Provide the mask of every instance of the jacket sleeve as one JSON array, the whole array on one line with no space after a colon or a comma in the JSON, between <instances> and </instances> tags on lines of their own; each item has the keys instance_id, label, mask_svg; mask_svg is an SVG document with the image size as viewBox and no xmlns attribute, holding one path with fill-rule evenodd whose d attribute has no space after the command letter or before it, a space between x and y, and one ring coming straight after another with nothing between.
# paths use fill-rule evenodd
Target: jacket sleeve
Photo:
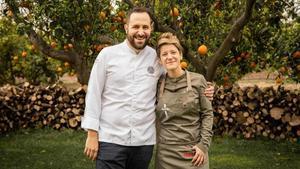
<instances>
[{"instance_id":1,"label":"jacket sleeve","mask_svg":"<svg viewBox=\"0 0 300 169\"><path fill-rule=\"evenodd\" d=\"M103 49L99 54L96 59L92 68L89 79L87 93L85 99L85 108L84 115L82 119L81 127L86 130L88 129L92 129L93 130L98 131L100 126L100 118L102 111L102 94L105 84L106 78L106 74L105 57L104 53L105 49Z\"/></svg>"},{"instance_id":2,"label":"jacket sleeve","mask_svg":"<svg viewBox=\"0 0 300 169\"><path fill-rule=\"evenodd\" d=\"M201 110L200 114L201 124L200 131L201 139L199 143L196 145L205 153L207 153L208 150L211 142L211 140L213 133L212 129L213 125L213 111L211 103L203 93L207 85L206 86L206 81L204 77L201 74L200 81L200 86L198 90L199 91L200 109Z\"/></svg>"}]
</instances>

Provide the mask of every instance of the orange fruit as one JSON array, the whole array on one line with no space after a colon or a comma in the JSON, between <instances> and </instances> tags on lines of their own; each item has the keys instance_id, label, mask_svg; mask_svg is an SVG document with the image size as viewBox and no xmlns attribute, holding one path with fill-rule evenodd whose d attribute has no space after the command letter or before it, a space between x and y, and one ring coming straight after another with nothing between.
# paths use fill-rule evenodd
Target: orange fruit
<instances>
[{"instance_id":1,"label":"orange fruit","mask_svg":"<svg viewBox=\"0 0 300 169\"><path fill-rule=\"evenodd\" d=\"M6 13L8 17L12 17L13 16L13 12L10 10L9 9Z\"/></svg>"},{"instance_id":2,"label":"orange fruit","mask_svg":"<svg viewBox=\"0 0 300 169\"><path fill-rule=\"evenodd\" d=\"M183 61L180 63L181 68L186 69L188 66L187 62Z\"/></svg>"},{"instance_id":3,"label":"orange fruit","mask_svg":"<svg viewBox=\"0 0 300 169\"><path fill-rule=\"evenodd\" d=\"M56 48L57 45L55 41L52 41L50 44L51 48Z\"/></svg>"},{"instance_id":4,"label":"orange fruit","mask_svg":"<svg viewBox=\"0 0 300 169\"><path fill-rule=\"evenodd\" d=\"M27 52L26 51L22 51L21 57L22 55L22 57L26 57L27 56Z\"/></svg>"},{"instance_id":5,"label":"orange fruit","mask_svg":"<svg viewBox=\"0 0 300 169\"><path fill-rule=\"evenodd\" d=\"M279 72L284 73L288 70L283 66L279 68Z\"/></svg>"},{"instance_id":6,"label":"orange fruit","mask_svg":"<svg viewBox=\"0 0 300 169\"><path fill-rule=\"evenodd\" d=\"M255 68L256 67L256 63L255 62L251 62L250 65L251 68Z\"/></svg>"},{"instance_id":7,"label":"orange fruit","mask_svg":"<svg viewBox=\"0 0 300 169\"><path fill-rule=\"evenodd\" d=\"M245 52L244 60L245 59L249 59L251 57L251 53L249 52Z\"/></svg>"},{"instance_id":8,"label":"orange fruit","mask_svg":"<svg viewBox=\"0 0 300 169\"><path fill-rule=\"evenodd\" d=\"M116 22L123 22L123 19L121 17L117 16L115 16L114 18L113 16L113 21Z\"/></svg>"},{"instance_id":9,"label":"orange fruit","mask_svg":"<svg viewBox=\"0 0 300 169\"><path fill-rule=\"evenodd\" d=\"M126 14L125 13L124 11L119 11L118 14L118 16L124 18Z\"/></svg>"},{"instance_id":10,"label":"orange fruit","mask_svg":"<svg viewBox=\"0 0 300 169\"><path fill-rule=\"evenodd\" d=\"M238 62L242 60L242 57L237 57L236 60Z\"/></svg>"},{"instance_id":11,"label":"orange fruit","mask_svg":"<svg viewBox=\"0 0 300 169\"><path fill-rule=\"evenodd\" d=\"M56 71L58 72L62 72L63 69L61 67L57 67Z\"/></svg>"},{"instance_id":12,"label":"orange fruit","mask_svg":"<svg viewBox=\"0 0 300 169\"><path fill-rule=\"evenodd\" d=\"M110 28L110 29L113 33L117 28L116 26L112 25Z\"/></svg>"},{"instance_id":13,"label":"orange fruit","mask_svg":"<svg viewBox=\"0 0 300 169\"><path fill-rule=\"evenodd\" d=\"M227 75L226 74L223 78L224 81L229 81L229 76Z\"/></svg>"},{"instance_id":14,"label":"orange fruit","mask_svg":"<svg viewBox=\"0 0 300 169\"><path fill-rule=\"evenodd\" d=\"M300 65L299 63L296 67L297 70L300 71Z\"/></svg>"},{"instance_id":15,"label":"orange fruit","mask_svg":"<svg viewBox=\"0 0 300 169\"><path fill-rule=\"evenodd\" d=\"M69 62L64 62L64 66L67 67L69 67L70 66Z\"/></svg>"},{"instance_id":16,"label":"orange fruit","mask_svg":"<svg viewBox=\"0 0 300 169\"><path fill-rule=\"evenodd\" d=\"M199 46L198 49L198 53L201 55L206 55L208 50L206 46L206 45L203 44Z\"/></svg>"},{"instance_id":17,"label":"orange fruit","mask_svg":"<svg viewBox=\"0 0 300 169\"><path fill-rule=\"evenodd\" d=\"M68 46L68 48L73 48L73 44L69 43Z\"/></svg>"},{"instance_id":18,"label":"orange fruit","mask_svg":"<svg viewBox=\"0 0 300 169\"><path fill-rule=\"evenodd\" d=\"M293 53L293 58L300 58L300 51L297 51Z\"/></svg>"},{"instance_id":19,"label":"orange fruit","mask_svg":"<svg viewBox=\"0 0 300 169\"><path fill-rule=\"evenodd\" d=\"M13 59L14 61L18 61L19 57L18 59L18 56L14 56Z\"/></svg>"},{"instance_id":20,"label":"orange fruit","mask_svg":"<svg viewBox=\"0 0 300 169\"><path fill-rule=\"evenodd\" d=\"M216 10L215 12L215 16L218 17L222 16L222 12L220 10Z\"/></svg>"},{"instance_id":21,"label":"orange fruit","mask_svg":"<svg viewBox=\"0 0 300 169\"><path fill-rule=\"evenodd\" d=\"M69 45L64 45L64 50L67 51L69 47L67 46Z\"/></svg>"},{"instance_id":22,"label":"orange fruit","mask_svg":"<svg viewBox=\"0 0 300 169\"><path fill-rule=\"evenodd\" d=\"M170 15L174 17L178 17L179 15L179 11L175 6L174 8L170 10Z\"/></svg>"},{"instance_id":23,"label":"orange fruit","mask_svg":"<svg viewBox=\"0 0 300 169\"><path fill-rule=\"evenodd\" d=\"M74 76L75 74L75 72L71 71L73 72L69 72L70 77L71 76Z\"/></svg>"},{"instance_id":24,"label":"orange fruit","mask_svg":"<svg viewBox=\"0 0 300 169\"><path fill-rule=\"evenodd\" d=\"M101 20L105 20L106 18L106 13L104 11L100 11L102 12L99 12L99 19Z\"/></svg>"},{"instance_id":25,"label":"orange fruit","mask_svg":"<svg viewBox=\"0 0 300 169\"><path fill-rule=\"evenodd\" d=\"M283 78L280 76L275 79L276 84L282 84L283 82Z\"/></svg>"}]
</instances>

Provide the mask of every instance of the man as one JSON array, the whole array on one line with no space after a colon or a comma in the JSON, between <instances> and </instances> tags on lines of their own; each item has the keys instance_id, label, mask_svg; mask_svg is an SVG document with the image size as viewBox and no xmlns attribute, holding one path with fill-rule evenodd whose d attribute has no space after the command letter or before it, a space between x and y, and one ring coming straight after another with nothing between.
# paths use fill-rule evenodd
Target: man
<instances>
[{"instance_id":1,"label":"man","mask_svg":"<svg viewBox=\"0 0 300 169\"><path fill-rule=\"evenodd\" d=\"M96 59L91 72L86 99L86 103L85 114L82 121L82 128L87 130L87 138L84 153L93 160L97 159L96 164L96 169L147 169L152 156L153 147L156 142L155 123L155 112L156 88L158 79L163 71L158 62L155 50L147 46L152 30L152 21L148 11L144 8L135 8L127 14L127 22L124 26L126 33L126 39L123 43L105 48L100 53ZM207 92L211 95L214 92Z\"/></svg>"}]
</instances>

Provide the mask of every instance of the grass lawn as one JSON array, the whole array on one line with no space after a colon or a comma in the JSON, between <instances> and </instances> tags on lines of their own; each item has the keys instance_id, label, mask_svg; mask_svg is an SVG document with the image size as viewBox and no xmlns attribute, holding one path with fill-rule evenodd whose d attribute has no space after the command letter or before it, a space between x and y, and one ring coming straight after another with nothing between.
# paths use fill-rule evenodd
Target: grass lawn
<instances>
[{"instance_id":1,"label":"grass lawn","mask_svg":"<svg viewBox=\"0 0 300 169\"><path fill-rule=\"evenodd\" d=\"M95 169L95 163L86 158L83 154L83 150L85 142L85 132L81 131L65 130L60 132L52 129L32 129L28 130L23 130L8 134L0 137L0 169L22 169L26 168L35 169L62 169L66 168L71 169ZM214 139L210 151L210 169L284 169L300 169L300 143L279 142L263 140L245 140L239 139L214 137ZM152 162L150 169L154 168Z\"/></svg>"}]
</instances>

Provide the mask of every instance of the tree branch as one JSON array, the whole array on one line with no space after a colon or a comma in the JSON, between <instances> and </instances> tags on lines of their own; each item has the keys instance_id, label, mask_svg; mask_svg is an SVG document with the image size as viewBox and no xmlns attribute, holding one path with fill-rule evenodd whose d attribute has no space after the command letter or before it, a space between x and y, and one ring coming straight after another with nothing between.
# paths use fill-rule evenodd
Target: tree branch
<instances>
[{"instance_id":1,"label":"tree branch","mask_svg":"<svg viewBox=\"0 0 300 169\"><path fill-rule=\"evenodd\" d=\"M248 0L246 3L246 7L245 11L236 21L233 25L229 33L223 42L220 47L215 53L213 57L211 59L208 64L208 68L206 76L206 78L208 81L212 81L214 77L217 67L220 63L221 61L230 50L238 39L240 33L243 28L247 23L250 19L252 13L253 5L254 7L255 0Z\"/></svg>"},{"instance_id":2,"label":"tree branch","mask_svg":"<svg viewBox=\"0 0 300 169\"><path fill-rule=\"evenodd\" d=\"M58 60L65 61L72 63L74 63L74 59L72 59L72 56L76 56L78 54L75 52L71 51L55 50L50 47L33 29L29 29L31 30L27 31L27 34L31 42L35 45L40 49L42 53L48 56Z\"/></svg>"},{"instance_id":3,"label":"tree branch","mask_svg":"<svg viewBox=\"0 0 300 169\"><path fill-rule=\"evenodd\" d=\"M70 62L71 64L75 62L75 61L74 57L78 56L79 58L78 54L72 51L55 50L50 47L33 29L32 27L25 30L25 31L29 38L32 43L40 49L42 53L48 56L58 60ZM20 14L20 12L17 5L15 1L11 1L7 0L4 2L7 4L14 14L13 17L16 23L21 23L26 22L19 16ZM24 23L28 25L30 24L26 23Z\"/></svg>"}]
</instances>

